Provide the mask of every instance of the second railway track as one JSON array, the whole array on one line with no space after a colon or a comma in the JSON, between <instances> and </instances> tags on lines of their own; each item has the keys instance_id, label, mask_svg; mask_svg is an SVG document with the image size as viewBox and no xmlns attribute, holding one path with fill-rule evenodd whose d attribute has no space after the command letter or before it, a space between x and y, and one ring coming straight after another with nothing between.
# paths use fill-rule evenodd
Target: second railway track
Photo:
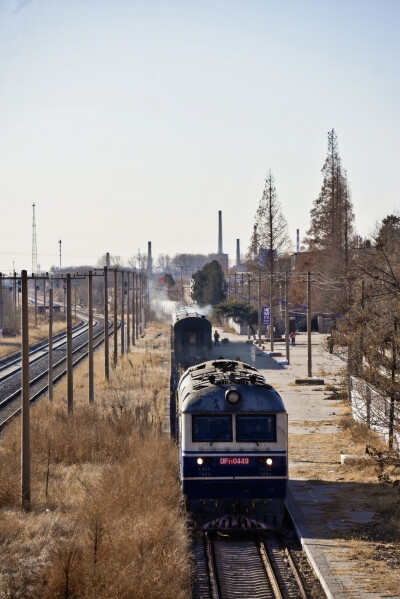
<instances>
[{"instance_id":1,"label":"second railway track","mask_svg":"<svg viewBox=\"0 0 400 599\"><path fill-rule=\"evenodd\" d=\"M21 410L21 373L19 369L19 372L15 373L4 381L0 389L0 429ZM30 365L30 401L33 402L48 390L48 357L46 353L45 355ZM65 365L66 361L65 343L53 351L54 360L53 369L53 382L55 383L63 377L66 373ZM86 337L82 339L81 335L73 341L73 366L78 365L88 354L88 347L87 330ZM93 337L94 343L94 348L98 347L103 341L103 335L104 325L100 320L99 328ZM112 332L112 325L108 325L108 330Z\"/></svg>"}]
</instances>

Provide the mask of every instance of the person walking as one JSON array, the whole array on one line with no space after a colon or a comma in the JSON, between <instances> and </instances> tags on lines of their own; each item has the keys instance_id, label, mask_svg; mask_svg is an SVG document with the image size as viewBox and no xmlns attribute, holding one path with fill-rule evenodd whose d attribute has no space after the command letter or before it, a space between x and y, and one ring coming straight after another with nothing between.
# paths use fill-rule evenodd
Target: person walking
<instances>
[{"instance_id":1,"label":"person walking","mask_svg":"<svg viewBox=\"0 0 400 599\"><path fill-rule=\"evenodd\" d=\"M296 337L296 335L295 331L293 331L290 333L291 341L291 345L294 346L296 345L295 341Z\"/></svg>"},{"instance_id":2,"label":"person walking","mask_svg":"<svg viewBox=\"0 0 400 599\"><path fill-rule=\"evenodd\" d=\"M215 330L214 335L214 342L215 346L219 345L219 340L220 336L217 330Z\"/></svg>"}]
</instances>

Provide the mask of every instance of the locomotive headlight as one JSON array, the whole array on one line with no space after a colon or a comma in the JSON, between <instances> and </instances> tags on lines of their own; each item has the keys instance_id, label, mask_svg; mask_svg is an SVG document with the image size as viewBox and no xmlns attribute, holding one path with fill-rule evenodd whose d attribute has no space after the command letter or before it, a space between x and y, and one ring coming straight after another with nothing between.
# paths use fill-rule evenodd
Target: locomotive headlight
<instances>
[{"instance_id":1,"label":"locomotive headlight","mask_svg":"<svg viewBox=\"0 0 400 599\"><path fill-rule=\"evenodd\" d=\"M267 458L266 460L266 464L269 466L270 466L274 463L273 462L272 458Z\"/></svg>"},{"instance_id":2,"label":"locomotive headlight","mask_svg":"<svg viewBox=\"0 0 400 599\"><path fill-rule=\"evenodd\" d=\"M203 465L204 460L202 459L204 458L201 457L197 458L197 463L199 466Z\"/></svg>"},{"instance_id":3,"label":"locomotive headlight","mask_svg":"<svg viewBox=\"0 0 400 599\"><path fill-rule=\"evenodd\" d=\"M239 402L240 398L240 394L235 388L231 388L227 390L225 397L228 402L232 404L236 404Z\"/></svg>"}]
</instances>

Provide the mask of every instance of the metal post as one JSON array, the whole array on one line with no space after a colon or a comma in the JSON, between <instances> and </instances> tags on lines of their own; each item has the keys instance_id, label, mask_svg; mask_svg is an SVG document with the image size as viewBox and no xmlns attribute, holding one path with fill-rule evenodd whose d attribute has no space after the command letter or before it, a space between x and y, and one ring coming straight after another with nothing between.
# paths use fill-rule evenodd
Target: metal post
<instances>
[{"instance_id":1,"label":"metal post","mask_svg":"<svg viewBox=\"0 0 400 599\"><path fill-rule=\"evenodd\" d=\"M184 305L184 298L183 283L182 266L181 264L180 267L180 273L181 291L181 304Z\"/></svg>"},{"instance_id":2,"label":"metal post","mask_svg":"<svg viewBox=\"0 0 400 599\"><path fill-rule=\"evenodd\" d=\"M250 307L251 305L251 277L252 276L248 275L248 301ZM248 325L248 339L249 341L251 337L250 332L250 325Z\"/></svg>"},{"instance_id":3,"label":"metal post","mask_svg":"<svg viewBox=\"0 0 400 599\"><path fill-rule=\"evenodd\" d=\"M393 449L395 414L396 387L397 361L397 348L398 326L398 319L394 316L393 327L392 350L391 385L390 397L389 418L389 440L388 438L389 449Z\"/></svg>"},{"instance_id":4,"label":"metal post","mask_svg":"<svg viewBox=\"0 0 400 599\"><path fill-rule=\"evenodd\" d=\"M105 366L105 377L108 382L109 379L109 347L108 324L108 279L107 268L105 265L104 270L104 344Z\"/></svg>"},{"instance_id":5,"label":"metal post","mask_svg":"<svg viewBox=\"0 0 400 599\"><path fill-rule=\"evenodd\" d=\"M261 274L259 274L258 289L258 344L260 348L261 346Z\"/></svg>"},{"instance_id":6,"label":"metal post","mask_svg":"<svg viewBox=\"0 0 400 599\"><path fill-rule=\"evenodd\" d=\"M21 501L22 509L29 511L30 509L31 490L30 479L30 424L29 371L29 331L28 308L28 297L27 270L21 271L21 292L22 296L21 323L22 345L21 344L22 358L22 372L21 376L22 384L22 424L21 447Z\"/></svg>"},{"instance_id":7,"label":"metal post","mask_svg":"<svg viewBox=\"0 0 400 599\"><path fill-rule=\"evenodd\" d=\"M127 273L127 330L126 328L127 336L127 353L129 353L130 349L130 281L129 270Z\"/></svg>"},{"instance_id":8,"label":"metal post","mask_svg":"<svg viewBox=\"0 0 400 599\"><path fill-rule=\"evenodd\" d=\"M235 272L234 277L234 299L236 302L237 296L237 276Z\"/></svg>"},{"instance_id":9,"label":"metal post","mask_svg":"<svg viewBox=\"0 0 400 599\"><path fill-rule=\"evenodd\" d=\"M132 345L135 345L136 333L135 334L136 328L136 317L135 302L136 298L135 291L135 278L136 280L135 272L133 272L132 275Z\"/></svg>"},{"instance_id":10,"label":"metal post","mask_svg":"<svg viewBox=\"0 0 400 599\"><path fill-rule=\"evenodd\" d=\"M49 291L49 339L48 362L48 393L49 401L53 401L53 284L52 282Z\"/></svg>"},{"instance_id":11,"label":"metal post","mask_svg":"<svg viewBox=\"0 0 400 599\"><path fill-rule=\"evenodd\" d=\"M3 276L1 272L0 274L0 335L2 334L3 326Z\"/></svg>"},{"instance_id":12,"label":"metal post","mask_svg":"<svg viewBox=\"0 0 400 599\"><path fill-rule=\"evenodd\" d=\"M44 277L43 282L43 290L44 308L44 317L43 319L45 323L46 321L46 280Z\"/></svg>"},{"instance_id":13,"label":"metal post","mask_svg":"<svg viewBox=\"0 0 400 599\"><path fill-rule=\"evenodd\" d=\"M114 321L113 325L114 335L114 353L113 358L114 366L116 366L118 358L118 350L117 345L118 341L117 336L117 313L118 307L117 303L118 287L118 272L116 267L114 273Z\"/></svg>"},{"instance_id":14,"label":"metal post","mask_svg":"<svg viewBox=\"0 0 400 599\"><path fill-rule=\"evenodd\" d=\"M273 304L273 274L271 269L270 278L270 344L271 352L275 351L274 350L274 325Z\"/></svg>"},{"instance_id":15,"label":"metal post","mask_svg":"<svg viewBox=\"0 0 400 599\"><path fill-rule=\"evenodd\" d=\"M89 328L88 335L89 333L88 344L88 358L89 362L88 367L88 395L89 403L94 403L94 379L93 356L93 290L92 271L89 271L88 276L88 301L89 307Z\"/></svg>"},{"instance_id":16,"label":"metal post","mask_svg":"<svg viewBox=\"0 0 400 599\"><path fill-rule=\"evenodd\" d=\"M290 364L289 333L289 315L288 292L288 275L286 271L285 276L285 335L286 353L286 357L288 364Z\"/></svg>"},{"instance_id":17,"label":"metal post","mask_svg":"<svg viewBox=\"0 0 400 599\"><path fill-rule=\"evenodd\" d=\"M32 277L34 282L34 315L35 329L37 326L37 281L34 275L32 273Z\"/></svg>"},{"instance_id":18,"label":"metal post","mask_svg":"<svg viewBox=\"0 0 400 599\"><path fill-rule=\"evenodd\" d=\"M307 344L308 366L308 377L312 377L312 368L311 333L311 282L310 271L308 271L307 276L307 336Z\"/></svg>"},{"instance_id":19,"label":"metal post","mask_svg":"<svg viewBox=\"0 0 400 599\"><path fill-rule=\"evenodd\" d=\"M72 351L72 313L71 290L71 275L68 273L66 276L66 285L67 315L66 319L67 325L67 400L68 412L71 413L73 412L73 374Z\"/></svg>"},{"instance_id":20,"label":"metal post","mask_svg":"<svg viewBox=\"0 0 400 599\"><path fill-rule=\"evenodd\" d=\"M77 282L78 281L74 280L74 316L76 322L77 312Z\"/></svg>"},{"instance_id":21,"label":"metal post","mask_svg":"<svg viewBox=\"0 0 400 599\"><path fill-rule=\"evenodd\" d=\"M142 312L143 304L143 282L142 273L140 273L139 276L139 305L140 325L140 332L142 335L143 331L143 310Z\"/></svg>"},{"instance_id":22,"label":"metal post","mask_svg":"<svg viewBox=\"0 0 400 599\"><path fill-rule=\"evenodd\" d=\"M124 305L125 293L124 282L125 284L124 277L124 271L121 271L121 356L123 356L125 351L125 317L124 310L125 306Z\"/></svg>"},{"instance_id":23,"label":"metal post","mask_svg":"<svg viewBox=\"0 0 400 599\"><path fill-rule=\"evenodd\" d=\"M138 275L136 274L136 322L136 339L138 339L139 333L139 284Z\"/></svg>"}]
</instances>

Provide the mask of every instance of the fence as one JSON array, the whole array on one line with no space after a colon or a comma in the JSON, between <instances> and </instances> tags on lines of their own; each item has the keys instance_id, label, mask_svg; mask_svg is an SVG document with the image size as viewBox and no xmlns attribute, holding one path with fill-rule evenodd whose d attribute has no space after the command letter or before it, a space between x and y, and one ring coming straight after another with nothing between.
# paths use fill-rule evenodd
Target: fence
<instances>
[{"instance_id":1,"label":"fence","mask_svg":"<svg viewBox=\"0 0 400 599\"><path fill-rule=\"evenodd\" d=\"M381 395L373 388L363 380L353 376L350 376L350 396L352 408L352 414L355 421L366 424L370 428L374 430L387 442L389 441L389 427L390 399ZM393 447L400 452L400 407L395 405L394 416Z\"/></svg>"}]
</instances>

